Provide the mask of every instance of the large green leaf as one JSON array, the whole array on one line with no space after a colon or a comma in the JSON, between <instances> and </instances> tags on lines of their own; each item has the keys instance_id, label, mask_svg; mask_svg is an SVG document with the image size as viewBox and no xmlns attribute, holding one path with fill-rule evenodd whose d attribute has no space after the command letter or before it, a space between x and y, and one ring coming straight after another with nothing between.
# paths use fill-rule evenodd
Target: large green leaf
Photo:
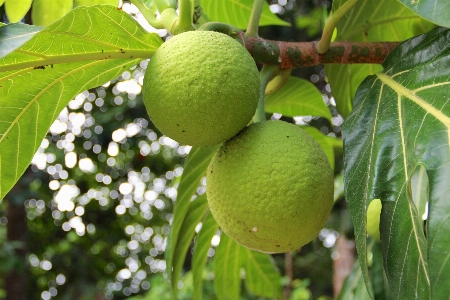
<instances>
[{"instance_id":1,"label":"large green leaf","mask_svg":"<svg viewBox=\"0 0 450 300\"><path fill-rule=\"evenodd\" d=\"M20 47L40 31L43 27L36 26L32 26L21 23L16 23L0 27L0 59Z\"/></svg>"},{"instance_id":2,"label":"large green leaf","mask_svg":"<svg viewBox=\"0 0 450 300\"><path fill-rule=\"evenodd\" d=\"M299 78L291 76L283 87L276 92L265 97L265 110L272 113L276 112L288 116L320 116L331 120L332 115L329 109L324 102L320 91L309 81Z\"/></svg>"},{"instance_id":3,"label":"large green leaf","mask_svg":"<svg viewBox=\"0 0 450 300\"><path fill-rule=\"evenodd\" d=\"M162 43L161 37L154 33L149 33L145 30L128 14L109 5L98 5L88 7L82 6L75 9L37 34L29 41L20 48L0 60L0 72L63 63L100 59L149 58Z\"/></svg>"},{"instance_id":4,"label":"large green leaf","mask_svg":"<svg viewBox=\"0 0 450 300\"><path fill-rule=\"evenodd\" d=\"M190 218L188 211L191 204L191 199L200 183L201 178L205 175L206 170L212 157L217 150L218 146L213 146L211 147L198 148L196 147L192 148L190 152L184 168L183 174L178 187L178 196L174 208L173 221L167 242L165 254L165 258L167 266L168 277L172 287L172 291L175 298L177 297L177 285L181 270L175 270L174 266L179 265L179 261L184 262L184 257L177 257L176 255L177 243L183 243L183 238L180 234L182 227L187 225L185 219ZM198 222L194 220L195 226Z\"/></svg>"},{"instance_id":5,"label":"large green leaf","mask_svg":"<svg viewBox=\"0 0 450 300\"><path fill-rule=\"evenodd\" d=\"M29 164L51 125L61 111L74 96L87 89L99 86L119 76L130 67L140 62L140 59L124 59L69 63L43 69L11 71L0 73L0 199L2 199L24 172Z\"/></svg>"},{"instance_id":6,"label":"large green leaf","mask_svg":"<svg viewBox=\"0 0 450 300\"><path fill-rule=\"evenodd\" d=\"M246 288L254 294L260 296L282 298L281 276L271 256L272 255L254 251L242 246L241 255L245 270L245 278Z\"/></svg>"},{"instance_id":7,"label":"large green leaf","mask_svg":"<svg viewBox=\"0 0 450 300\"><path fill-rule=\"evenodd\" d=\"M211 241L218 229L218 225L211 213L207 213L201 229L196 238L195 246L192 261L193 287L194 285L193 299L203 299L202 294L203 276L204 268L206 264L208 256L207 255L208 251L211 247Z\"/></svg>"},{"instance_id":8,"label":"large green leaf","mask_svg":"<svg viewBox=\"0 0 450 300\"><path fill-rule=\"evenodd\" d=\"M450 27L450 20L448 16L450 9L450 2L446 0L421 1L419 0L397 0L403 3L407 7L416 13L424 18L429 20L432 22L445 27Z\"/></svg>"},{"instance_id":9,"label":"large green leaf","mask_svg":"<svg viewBox=\"0 0 450 300\"><path fill-rule=\"evenodd\" d=\"M384 264L392 299L448 299L448 284L450 280L450 262L449 258L450 236L450 196L448 183L450 176L450 129L449 82L450 59L449 29L438 28L429 33L404 42L390 54L383 65L385 71L369 77L362 83L355 97L355 108L343 125L346 196L354 224L359 259L366 282L368 282L366 255L366 210L371 199L380 198L383 204L380 225ZM420 164L426 169L429 188L429 213L427 223L427 239L424 234L422 216L418 215L410 187L410 179Z\"/></svg>"},{"instance_id":10,"label":"large green leaf","mask_svg":"<svg viewBox=\"0 0 450 300\"><path fill-rule=\"evenodd\" d=\"M355 5L338 24L337 29L338 34L335 41L373 42L386 41L402 41L412 37L426 32L433 28L434 25L425 20L401 4L396 0L381 0L379 1L359 1ZM346 118L351 109L356 90L359 85L366 76L381 71L380 65L350 65L326 65L325 70L330 83L332 92L336 100L338 112ZM333 3L332 13L337 10L348 0L335 0Z\"/></svg>"},{"instance_id":11,"label":"large green leaf","mask_svg":"<svg viewBox=\"0 0 450 300\"><path fill-rule=\"evenodd\" d=\"M241 29L246 29L250 16L253 4L253 0L200 0L201 6L209 21L221 22L230 24ZM288 23L280 19L270 11L268 4L264 3L263 11L261 15L260 26L269 25L275 25L290 26Z\"/></svg>"},{"instance_id":12,"label":"large green leaf","mask_svg":"<svg viewBox=\"0 0 450 300\"><path fill-rule=\"evenodd\" d=\"M214 271L215 277L214 284L216 295L218 300L240 300L241 282L241 274L242 265L241 252L246 250L245 248L238 244L224 233L222 231L221 239L219 245L216 249L214 260Z\"/></svg>"},{"instance_id":13,"label":"large green leaf","mask_svg":"<svg viewBox=\"0 0 450 300\"><path fill-rule=\"evenodd\" d=\"M122 59L117 59L121 55L114 55L113 52L133 52L150 56L162 42L158 35L145 32L129 15L109 6L96 6L88 8L82 7L71 12L62 19L41 31L21 47L0 60L0 199L9 191L25 170L52 123L67 103L80 92L100 85L119 76L130 67L140 62L140 59L122 55ZM109 53L110 59L95 60L100 49Z\"/></svg>"}]
</instances>

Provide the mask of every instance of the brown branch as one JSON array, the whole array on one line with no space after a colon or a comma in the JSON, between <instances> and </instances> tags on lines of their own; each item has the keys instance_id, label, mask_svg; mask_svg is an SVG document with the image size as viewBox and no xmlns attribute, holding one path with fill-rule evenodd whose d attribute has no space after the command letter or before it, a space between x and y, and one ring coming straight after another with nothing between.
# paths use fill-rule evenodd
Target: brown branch
<instances>
[{"instance_id":1,"label":"brown branch","mask_svg":"<svg viewBox=\"0 0 450 300\"><path fill-rule=\"evenodd\" d=\"M249 37L244 37L243 32L238 32L238 36L242 43L258 63L277 65L282 69L296 68L321 64L360 64L364 63L371 64L382 64L387 55L400 43L398 42L332 42L328 51L323 54L318 54L315 47L316 41L310 42L290 42L267 40L261 38Z\"/></svg>"}]
</instances>

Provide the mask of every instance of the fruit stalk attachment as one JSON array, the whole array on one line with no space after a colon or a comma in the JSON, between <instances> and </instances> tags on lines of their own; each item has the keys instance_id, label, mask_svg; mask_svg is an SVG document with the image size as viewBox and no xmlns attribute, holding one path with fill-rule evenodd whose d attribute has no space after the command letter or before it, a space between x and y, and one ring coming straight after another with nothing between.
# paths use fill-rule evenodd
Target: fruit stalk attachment
<instances>
[{"instance_id":1,"label":"fruit stalk attachment","mask_svg":"<svg viewBox=\"0 0 450 300\"><path fill-rule=\"evenodd\" d=\"M150 7L147 6L143 1L144 0L130 0L130 2L136 6L143 15L146 20L148 21L151 26L157 29L164 29L164 25L162 24L161 20L156 19L156 18L153 12Z\"/></svg>"},{"instance_id":2,"label":"fruit stalk attachment","mask_svg":"<svg viewBox=\"0 0 450 300\"><path fill-rule=\"evenodd\" d=\"M265 111L264 107L264 103L265 91L268 84L268 83L280 73L280 69L276 66L270 65L263 65L263 67L260 73L260 97L256 111L253 120L254 123L267 121L266 120Z\"/></svg>"}]
</instances>

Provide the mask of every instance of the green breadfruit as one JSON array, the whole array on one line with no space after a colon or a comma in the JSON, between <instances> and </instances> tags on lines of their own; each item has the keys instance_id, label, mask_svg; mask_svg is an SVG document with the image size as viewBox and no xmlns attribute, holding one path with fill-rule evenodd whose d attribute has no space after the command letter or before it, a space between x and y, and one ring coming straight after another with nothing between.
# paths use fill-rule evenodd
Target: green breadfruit
<instances>
[{"instance_id":1,"label":"green breadfruit","mask_svg":"<svg viewBox=\"0 0 450 300\"><path fill-rule=\"evenodd\" d=\"M328 160L318 143L305 131L295 125L280 121L268 121L251 125L223 144L213 158L207 171L207 195L211 212L224 232L239 243L249 248L263 252L274 253L286 252L297 249L311 241L325 225L333 204L334 178Z\"/></svg>"},{"instance_id":2,"label":"green breadfruit","mask_svg":"<svg viewBox=\"0 0 450 300\"><path fill-rule=\"evenodd\" d=\"M152 57L147 67L143 87L143 98L146 108L151 120L162 133L182 144L197 146L206 146L218 144L234 136L248 124L255 112L260 94L260 84L258 71L253 59L245 48L231 37L221 33L209 31L190 31L175 36L161 46Z\"/></svg>"}]
</instances>

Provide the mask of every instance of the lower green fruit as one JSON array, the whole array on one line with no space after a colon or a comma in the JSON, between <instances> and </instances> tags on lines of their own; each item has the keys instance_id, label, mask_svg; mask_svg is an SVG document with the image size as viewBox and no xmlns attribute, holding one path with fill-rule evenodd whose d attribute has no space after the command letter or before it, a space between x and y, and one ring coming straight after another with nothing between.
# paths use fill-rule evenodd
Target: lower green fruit
<instances>
[{"instance_id":1,"label":"lower green fruit","mask_svg":"<svg viewBox=\"0 0 450 300\"><path fill-rule=\"evenodd\" d=\"M380 241L380 217L382 206L381 200L379 199L373 199L370 203L367 210L367 233L374 239L378 241Z\"/></svg>"},{"instance_id":2,"label":"lower green fruit","mask_svg":"<svg viewBox=\"0 0 450 300\"><path fill-rule=\"evenodd\" d=\"M233 138L223 144L213 158L207 170L207 195L211 212L224 232L239 243L251 249L271 253L281 253L297 249L311 241L325 225L333 204L334 179L328 160L318 143L305 131L295 125L280 121L269 121L250 125Z\"/></svg>"}]
</instances>

